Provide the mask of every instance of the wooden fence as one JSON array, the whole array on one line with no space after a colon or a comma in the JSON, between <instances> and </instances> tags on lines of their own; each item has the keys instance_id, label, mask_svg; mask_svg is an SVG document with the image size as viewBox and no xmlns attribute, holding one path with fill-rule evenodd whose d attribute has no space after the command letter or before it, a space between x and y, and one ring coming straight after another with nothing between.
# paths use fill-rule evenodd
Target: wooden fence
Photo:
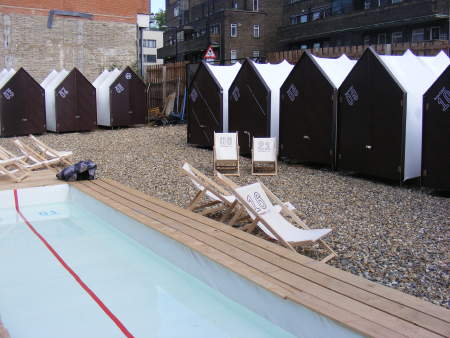
<instances>
[{"instance_id":1,"label":"wooden fence","mask_svg":"<svg viewBox=\"0 0 450 338\"><path fill-rule=\"evenodd\" d=\"M148 66L146 70L146 78L148 86L148 106L150 110L157 108L162 112L168 96L175 93L174 111L179 111L181 110L186 84L186 66L189 62L177 62L175 63L170 63L163 65L156 65Z\"/></svg>"},{"instance_id":2,"label":"wooden fence","mask_svg":"<svg viewBox=\"0 0 450 338\"><path fill-rule=\"evenodd\" d=\"M448 41L434 41L432 42L408 43L388 44L374 45L370 46L379 54L388 55L399 55L404 53L409 48L414 54L419 55L434 56L442 50L449 55L449 50L450 46ZM338 57L345 53L349 58L358 59L368 46L353 46L331 47L312 49L306 49L308 51L317 56L322 57ZM291 63L296 63L304 52L305 50L287 50L289 51L270 52L267 56L267 62L274 63L280 62L285 59Z\"/></svg>"}]
</instances>

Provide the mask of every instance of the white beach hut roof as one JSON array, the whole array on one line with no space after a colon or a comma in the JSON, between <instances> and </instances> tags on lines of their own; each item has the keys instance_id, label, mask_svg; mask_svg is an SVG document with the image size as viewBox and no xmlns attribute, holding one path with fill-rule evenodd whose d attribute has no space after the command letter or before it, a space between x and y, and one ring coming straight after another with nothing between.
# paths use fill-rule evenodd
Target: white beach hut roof
<instances>
[{"instance_id":1,"label":"white beach hut roof","mask_svg":"<svg viewBox=\"0 0 450 338\"><path fill-rule=\"evenodd\" d=\"M311 55L316 62L322 70L327 76L333 86L334 86L337 90L355 65L357 61L351 60L344 54L338 58L324 58L318 57Z\"/></svg>"}]
</instances>

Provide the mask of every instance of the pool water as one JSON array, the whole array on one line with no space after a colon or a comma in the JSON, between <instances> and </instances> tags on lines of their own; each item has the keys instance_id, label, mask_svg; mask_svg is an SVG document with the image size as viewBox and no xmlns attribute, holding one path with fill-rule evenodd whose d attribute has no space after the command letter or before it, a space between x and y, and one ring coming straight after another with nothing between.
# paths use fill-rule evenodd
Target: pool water
<instances>
[{"instance_id":1,"label":"pool water","mask_svg":"<svg viewBox=\"0 0 450 338\"><path fill-rule=\"evenodd\" d=\"M34 204L20 207L21 213L36 230L133 336L140 337L292 337L290 333L232 300L158 255L105 220L104 214L112 212L106 208L94 212L74 199L65 202ZM63 266L17 213L14 207L0 208L0 316L11 337L65 337L123 337L124 333ZM49 200L45 195L41 195L41 200Z\"/></svg>"}]
</instances>

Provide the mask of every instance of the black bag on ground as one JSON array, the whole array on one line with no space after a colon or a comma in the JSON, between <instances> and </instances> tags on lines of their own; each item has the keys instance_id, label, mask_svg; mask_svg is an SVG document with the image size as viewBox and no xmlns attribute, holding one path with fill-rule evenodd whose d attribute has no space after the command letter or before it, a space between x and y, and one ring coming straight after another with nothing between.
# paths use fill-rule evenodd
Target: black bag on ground
<instances>
[{"instance_id":1,"label":"black bag on ground","mask_svg":"<svg viewBox=\"0 0 450 338\"><path fill-rule=\"evenodd\" d=\"M73 165L67 167L63 169L55 175L58 179L66 181L89 180L95 180L95 174L97 166L94 162L89 160L87 161L81 161Z\"/></svg>"}]
</instances>

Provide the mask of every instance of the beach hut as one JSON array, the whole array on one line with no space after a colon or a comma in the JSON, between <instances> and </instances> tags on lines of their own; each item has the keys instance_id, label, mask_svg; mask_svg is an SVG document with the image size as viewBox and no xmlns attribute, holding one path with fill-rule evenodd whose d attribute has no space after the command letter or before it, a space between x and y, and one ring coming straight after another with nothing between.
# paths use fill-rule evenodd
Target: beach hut
<instances>
[{"instance_id":1,"label":"beach hut","mask_svg":"<svg viewBox=\"0 0 450 338\"><path fill-rule=\"evenodd\" d=\"M203 62L199 66L190 84L188 94L187 117L187 142L196 145L210 147L214 146L214 132L228 132L228 91L241 66L240 62L230 66L216 66Z\"/></svg>"},{"instance_id":2,"label":"beach hut","mask_svg":"<svg viewBox=\"0 0 450 338\"><path fill-rule=\"evenodd\" d=\"M435 57L417 57L408 50L403 56L386 56L378 55L369 47L354 67L342 84L339 90L338 129L338 145L337 168L344 170L351 171L374 177L403 181L421 176L421 168L422 126L422 96L448 64L449 60L447 56L440 54Z\"/></svg>"},{"instance_id":3,"label":"beach hut","mask_svg":"<svg viewBox=\"0 0 450 338\"><path fill-rule=\"evenodd\" d=\"M343 55L337 59L323 58L317 57L305 51L281 87L280 94L280 156L299 162L321 164L330 166L334 168L335 164L336 144L336 124L338 89L345 78L354 66L356 62Z\"/></svg>"},{"instance_id":4,"label":"beach hut","mask_svg":"<svg viewBox=\"0 0 450 338\"><path fill-rule=\"evenodd\" d=\"M450 191L450 155L449 157L450 142L450 66L445 70L423 96L423 108L424 106L423 119L422 148L422 184L423 186L439 190Z\"/></svg>"},{"instance_id":5,"label":"beach hut","mask_svg":"<svg viewBox=\"0 0 450 338\"><path fill-rule=\"evenodd\" d=\"M130 67L126 67L121 73L117 68L111 71L106 70L99 75L93 84L96 89L97 113L97 124L101 126L115 127L116 126L129 126L147 123L148 117L146 95L146 87L143 81L132 71Z\"/></svg>"},{"instance_id":6,"label":"beach hut","mask_svg":"<svg viewBox=\"0 0 450 338\"><path fill-rule=\"evenodd\" d=\"M45 91L46 118L47 130L56 132L89 131L95 129L97 123L96 100L96 94L94 86L89 82L76 67L70 72L64 69L58 72L54 70L47 76L41 84Z\"/></svg>"},{"instance_id":7,"label":"beach hut","mask_svg":"<svg viewBox=\"0 0 450 338\"><path fill-rule=\"evenodd\" d=\"M25 135L30 134L40 134L46 131L45 112L45 97L44 89L21 67L17 72L12 69L0 71L0 136L4 137Z\"/></svg>"},{"instance_id":8,"label":"beach hut","mask_svg":"<svg viewBox=\"0 0 450 338\"><path fill-rule=\"evenodd\" d=\"M228 131L233 132L237 131L239 135L239 144L241 154L250 154L252 146L251 144L253 137L276 137L278 145L279 128L280 88L283 83L291 71L293 66L286 61L276 64L258 64L247 58L239 71L230 87L228 96L229 104L229 126Z\"/></svg>"}]
</instances>

